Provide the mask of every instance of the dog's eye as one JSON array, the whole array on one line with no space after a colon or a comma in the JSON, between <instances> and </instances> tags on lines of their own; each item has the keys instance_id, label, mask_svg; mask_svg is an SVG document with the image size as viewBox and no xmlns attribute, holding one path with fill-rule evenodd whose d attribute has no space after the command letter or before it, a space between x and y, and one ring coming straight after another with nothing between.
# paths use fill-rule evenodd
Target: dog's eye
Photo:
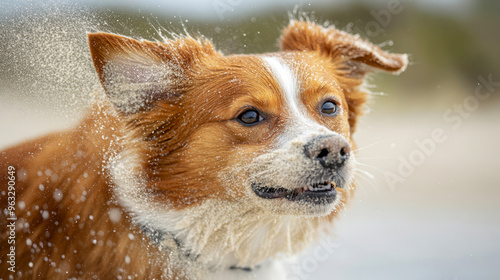
<instances>
[{"instance_id":1,"label":"dog's eye","mask_svg":"<svg viewBox=\"0 0 500 280\"><path fill-rule=\"evenodd\" d=\"M326 101L321 107L321 113L325 114L326 115L335 115L337 112L337 104L331 101Z\"/></svg>"},{"instance_id":2,"label":"dog's eye","mask_svg":"<svg viewBox=\"0 0 500 280\"><path fill-rule=\"evenodd\" d=\"M241 113L237 118L240 122L246 125L253 125L263 120L262 116L261 116L257 110L253 109L249 109Z\"/></svg>"}]
</instances>

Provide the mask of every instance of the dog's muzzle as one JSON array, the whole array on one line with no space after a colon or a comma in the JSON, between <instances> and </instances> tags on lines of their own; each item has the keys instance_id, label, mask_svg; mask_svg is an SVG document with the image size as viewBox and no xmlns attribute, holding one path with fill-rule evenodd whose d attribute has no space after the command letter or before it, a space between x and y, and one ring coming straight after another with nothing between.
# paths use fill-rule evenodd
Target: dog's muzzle
<instances>
[{"instance_id":1,"label":"dog's muzzle","mask_svg":"<svg viewBox=\"0 0 500 280\"><path fill-rule=\"evenodd\" d=\"M339 135L324 135L314 137L304 145L304 154L311 168L312 172L307 179L301 180L308 183L303 186L299 186L295 188L286 188L283 186L270 186L263 183L252 182L252 189L256 195L262 198L269 199L285 198L291 201L306 202L316 204L328 204L335 201L337 194L336 187L344 188L345 181L342 177L341 172L346 163L349 159L351 153L351 149L349 144L345 138Z\"/></svg>"}]
</instances>

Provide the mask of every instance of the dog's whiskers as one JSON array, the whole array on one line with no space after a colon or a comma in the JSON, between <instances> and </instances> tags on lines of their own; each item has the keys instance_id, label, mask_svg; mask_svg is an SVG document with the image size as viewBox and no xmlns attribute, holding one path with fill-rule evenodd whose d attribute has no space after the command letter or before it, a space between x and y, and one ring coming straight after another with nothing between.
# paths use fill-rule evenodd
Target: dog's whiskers
<instances>
[{"instance_id":1,"label":"dog's whiskers","mask_svg":"<svg viewBox=\"0 0 500 280\"><path fill-rule=\"evenodd\" d=\"M375 176L369 172L358 168L358 170L357 168L358 172L361 172L360 175L363 174L367 176L368 178L373 179L375 178Z\"/></svg>"},{"instance_id":2,"label":"dog's whiskers","mask_svg":"<svg viewBox=\"0 0 500 280\"><path fill-rule=\"evenodd\" d=\"M355 177L360 179L362 179L369 183L374 189L377 189L377 186L374 179L375 179L375 176L369 172L358 168L356 171L356 175L360 175ZM360 184L360 186L363 186L363 184Z\"/></svg>"},{"instance_id":3,"label":"dog's whiskers","mask_svg":"<svg viewBox=\"0 0 500 280\"><path fill-rule=\"evenodd\" d=\"M386 172L385 171L379 168L372 165L371 165L364 163L357 162L358 165L360 165L372 168L376 170L377 171L381 172L382 174ZM371 173L370 175L374 178L374 177ZM364 170L362 170L358 169L358 170L362 171ZM368 172L366 171L364 171L364 172Z\"/></svg>"},{"instance_id":4,"label":"dog's whiskers","mask_svg":"<svg viewBox=\"0 0 500 280\"><path fill-rule=\"evenodd\" d=\"M358 149L353 150L353 152L357 152L366 148L370 147L374 145L379 144L383 141L385 140L383 139L381 139L377 141L370 144L366 145L362 147L356 148Z\"/></svg>"}]
</instances>

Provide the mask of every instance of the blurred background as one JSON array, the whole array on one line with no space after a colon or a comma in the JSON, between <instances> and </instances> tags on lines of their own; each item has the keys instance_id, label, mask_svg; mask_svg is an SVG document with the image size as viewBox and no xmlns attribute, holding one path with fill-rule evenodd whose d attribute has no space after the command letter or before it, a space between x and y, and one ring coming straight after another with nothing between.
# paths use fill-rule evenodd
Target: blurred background
<instances>
[{"instance_id":1,"label":"blurred background","mask_svg":"<svg viewBox=\"0 0 500 280\"><path fill-rule=\"evenodd\" d=\"M496 174L500 166L500 31L500 1L432 0L396 1L337 1L315 0L310 1L230 0L188 1L134 0L26 1L2 0L0 5L0 148L55 130L71 126L78 120L90 102L90 93L99 86L91 62L86 41L86 32L104 31L153 40L169 33L188 32L193 35L202 34L213 41L215 46L224 53L256 53L276 51L280 30L287 24L290 12L306 13L311 19L332 24L338 28L359 34L389 51L410 54L411 66L399 76L376 74L369 78L373 93L367 115L363 118L355 136L359 147L358 156L360 163L356 197L336 224L334 235L326 237L335 249L329 250L317 243L298 260L290 264L289 279L500 279L500 177ZM325 250L327 257L314 255L314 250Z\"/></svg>"}]
</instances>

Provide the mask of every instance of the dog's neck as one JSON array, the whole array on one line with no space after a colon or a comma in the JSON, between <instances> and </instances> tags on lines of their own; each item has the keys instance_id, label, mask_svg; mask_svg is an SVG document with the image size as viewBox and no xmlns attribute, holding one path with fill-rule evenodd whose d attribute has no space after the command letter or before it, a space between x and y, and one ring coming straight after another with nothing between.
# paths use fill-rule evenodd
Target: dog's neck
<instances>
[{"instance_id":1,"label":"dog's neck","mask_svg":"<svg viewBox=\"0 0 500 280\"><path fill-rule=\"evenodd\" d=\"M265 261L260 264L250 267L243 267L235 265L236 259L229 260L224 265L212 266L198 262L199 255L194 255L184 248L182 241L177 238L172 233L166 232L147 226L141 226L140 228L149 239L153 243L169 256L176 258L176 261L183 264L187 264L191 271L190 272L192 279L231 280L235 279L246 280L256 279L267 280L282 280L286 279L286 271L284 266L281 262L274 260Z\"/></svg>"},{"instance_id":2,"label":"dog's neck","mask_svg":"<svg viewBox=\"0 0 500 280\"><path fill-rule=\"evenodd\" d=\"M254 268L259 264L281 255L290 255L302 250L310 244L318 230L318 219L271 215L250 206L233 202L222 203L214 200L209 200L204 203L191 209L165 211L151 210L155 208L150 206L150 213L145 213L145 207L136 208L134 222L139 224L151 242L171 251L185 259L211 267L223 267ZM126 208L137 207L141 205L131 205L130 201L125 203Z\"/></svg>"},{"instance_id":3,"label":"dog's neck","mask_svg":"<svg viewBox=\"0 0 500 280\"><path fill-rule=\"evenodd\" d=\"M148 237L151 242L170 255L174 255L181 259L181 261L186 262L194 262L196 263L199 257L199 254L193 254L184 246L182 241L178 238L176 238L174 233L170 232L166 232L155 228L150 226L140 226L140 227L144 234ZM260 269L262 267L259 265L251 266L237 266L235 260L233 260L233 264L229 263L224 266L220 267L216 266L212 267L208 266L207 269L218 270L233 270L243 272L253 272ZM208 265L199 263L196 266L200 267Z\"/></svg>"}]
</instances>

